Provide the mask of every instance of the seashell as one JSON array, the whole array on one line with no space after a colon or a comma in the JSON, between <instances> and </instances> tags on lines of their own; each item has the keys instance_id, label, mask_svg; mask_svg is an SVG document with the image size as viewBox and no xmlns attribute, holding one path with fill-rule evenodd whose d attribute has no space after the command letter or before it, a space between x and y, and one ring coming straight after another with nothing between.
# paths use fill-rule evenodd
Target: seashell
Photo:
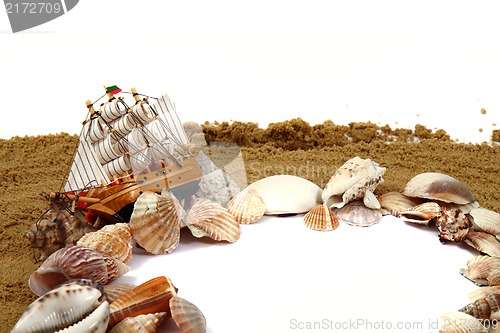
<instances>
[{"instance_id":1,"label":"seashell","mask_svg":"<svg viewBox=\"0 0 500 333\"><path fill-rule=\"evenodd\" d=\"M64 285L52 290L40 297L28 306L10 333L33 332L62 332L66 328L75 325L71 328L84 332L90 331L91 327L93 332L105 332L108 326L109 314L109 304L101 292L97 289L90 286L84 286L75 283Z\"/></svg>"},{"instance_id":2,"label":"seashell","mask_svg":"<svg viewBox=\"0 0 500 333\"><path fill-rule=\"evenodd\" d=\"M425 225L429 225L432 220L441 215L441 209L440 205L435 202L425 202L410 209L405 211L402 211L396 215L404 221L407 222Z\"/></svg>"},{"instance_id":3,"label":"seashell","mask_svg":"<svg viewBox=\"0 0 500 333\"><path fill-rule=\"evenodd\" d=\"M35 224L32 225L28 231L24 234L24 238L28 239L31 247L36 251L36 261L42 261L59 249L64 247L76 245L76 242L84 235L89 232L97 230L85 219L84 213L77 209L72 215L69 209L62 209L53 201L51 201L50 208L43 213Z\"/></svg>"},{"instance_id":4,"label":"seashell","mask_svg":"<svg viewBox=\"0 0 500 333\"><path fill-rule=\"evenodd\" d=\"M448 312L443 314L440 318L439 333L488 333L488 329L482 325L481 321L465 313L461 312Z\"/></svg>"},{"instance_id":5,"label":"seashell","mask_svg":"<svg viewBox=\"0 0 500 333\"><path fill-rule=\"evenodd\" d=\"M186 225L194 236L199 238L202 237L207 236L217 241L222 241L234 242L239 239L240 233L239 223L234 218L229 211L218 203L205 199L194 204L187 214L186 219Z\"/></svg>"},{"instance_id":6,"label":"seashell","mask_svg":"<svg viewBox=\"0 0 500 333\"><path fill-rule=\"evenodd\" d=\"M195 305L185 299L175 296L170 299L170 306L172 317L178 327L182 333L206 333L206 320L202 312Z\"/></svg>"},{"instance_id":7,"label":"seashell","mask_svg":"<svg viewBox=\"0 0 500 333\"><path fill-rule=\"evenodd\" d=\"M318 205L312 209L305 215L303 220L305 225L309 228L314 230L325 231L330 231L335 229L339 226L339 222L337 218L333 212L328 206L322 204Z\"/></svg>"},{"instance_id":8,"label":"seashell","mask_svg":"<svg viewBox=\"0 0 500 333\"><path fill-rule=\"evenodd\" d=\"M183 210L178 201L171 192L164 192L160 195L152 192L145 192L140 195L135 203L133 212L129 223L133 237L140 246L144 248L147 252L155 254L163 254L172 252L178 245L180 238L180 224L183 217Z\"/></svg>"},{"instance_id":9,"label":"seashell","mask_svg":"<svg viewBox=\"0 0 500 333\"><path fill-rule=\"evenodd\" d=\"M335 209L334 212L338 219L343 222L355 226L368 227L378 223L382 218L382 213L378 210L374 210L366 207L362 202L358 200L349 203L343 207L339 209Z\"/></svg>"},{"instance_id":10,"label":"seashell","mask_svg":"<svg viewBox=\"0 0 500 333\"><path fill-rule=\"evenodd\" d=\"M500 267L495 267L490 271L488 276L487 277L487 282L489 286L496 286L500 285Z\"/></svg>"},{"instance_id":11,"label":"seashell","mask_svg":"<svg viewBox=\"0 0 500 333\"><path fill-rule=\"evenodd\" d=\"M493 235L500 235L500 214L490 210L481 207L470 210L470 214L473 218L473 230L483 231L489 233Z\"/></svg>"},{"instance_id":12,"label":"seashell","mask_svg":"<svg viewBox=\"0 0 500 333\"><path fill-rule=\"evenodd\" d=\"M485 298L487 294L500 294L500 286L490 286L488 287L484 287L478 288L469 293L469 302L473 302L481 298Z\"/></svg>"},{"instance_id":13,"label":"seashell","mask_svg":"<svg viewBox=\"0 0 500 333\"><path fill-rule=\"evenodd\" d=\"M500 242L496 238L496 237L490 234L483 232L473 231L469 231L465 239L465 243L471 246L477 250L481 252L500 259Z\"/></svg>"},{"instance_id":14,"label":"seashell","mask_svg":"<svg viewBox=\"0 0 500 333\"><path fill-rule=\"evenodd\" d=\"M469 259L467 262L467 268L458 270L462 275L476 284L476 285L480 286L489 285L488 280L493 270L497 270L500 266L500 258L491 257L486 255L479 255Z\"/></svg>"},{"instance_id":15,"label":"seashell","mask_svg":"<svg viewBox=\"0 0 500 333\"><path fill-rule=\"evenodd\" d=\"M60 249L47 258L37 270L31 274L28 283L31 290L38 296L42 295L59 285L71 279L89 279L102 284L106 284L113 281L127 272L130 268L120 261L98 252L89 248L78 246L72 246L72 247Z\"/></svg>"},{"instance_id":16,"label":"seashell","mask_svg":"<svg viewBox=\"0 0 500 333\"><path fill-rule=\"evenodd\" d=\"M132 238L129 225L125 223L118 223L116 224L108 225L95 232L88 233L80 238L76 245L87 247L93 249L102 254L104 254L126 263L132 256Z\"/></svg>"},{"instance_id":17,"label":"seashell","mask_svg":"<svg viewBox=\"0 0 500 333\"><path fill-rule=\"evenodd\" d=\"M169 315L165 312L160 312L152 314L154 313L145 314L134 317L128 317L124 319L112 328L108 333L128 333L132 332L149 333L155 333L158 327Z\"/></svg>"},{"instance_id":18,"label":"seashell","mask_svg":"<svg viewBox=\"0 0 500 333\"><path fill-rule=\"evenodd\" d=\"M137 286L133 284L119 283L115 283L113 284L109 284L104 286L104 291L106 294L108 298L108 302L111 303L115 300L127 293L131 290Z\"/></svg>"},{"instance_id":19,"label":"seashell","mask_svg":"<svg viewBox=\"0 0 500 333\"><path fill-rule=\"evenodd\" d=\"M437 200L435 201L438 201L441 207L449 209L459 209L465 214L469 214L471 210L475 209L480 207L479 203L476 201L467 204L463 204L449 203Z\"/></svg>"},{"instance_id":20,"label":"seashell","mask_svg":"<svg viewBox=\"0 0 500 333\"><path fill-rule=\"evenodd\" d=\"M160 276L147 281L144 283L134 288L114 301L110 305L110 316L109 327L113 327L127 317L134 317L143 314L162 312L170 313L170 309L169 302L172 297L176 295L177 291L170 279L164 276Z\"/></svg>"},{"instance_id":21,"label":"seashell","mask_svg":"<svg viewBox=\"0 0 500 333\"><path fill-rule=\"evenodd\" d=\"M379 202L373 193L377 185L384 181L382 177L387 169L380 166L369 159L362 159L356 156L343 164L330 179L323 191L322 197L323 203L330 207L340 208L351 201L363 198L363 202L367 208L380 209L381 207Z\"/></svg>"},{"instance_id":22,"label":"seashell","mask_svg":"<svg viewBox=\"0 0 500 333\"><path fill-rule=\"evenodd\" d=\"M310 181L303 178L291 175L276 175L261 179L249 185L245 190L253 189L258 193L264 203L266 208L265 215L275 215L296 214L305 213L321 202L321 188Z\"/></svg>"},{"instance_id":23,"label":"seashell","mask_svg":"<svg viewBox=\"0 0 500 333\"><path fill-rule=\"evenodd\" d=\"M475 201L473 194L460 182L456 179L446 174L431 172L419 174L412 178L406 185L402 192L405 196L423 198L434 200L438 200L446 202L451 202L459 204L467 204Z\"/></svg>"},{"instance_id":24,"label":"seashell","mask_svg":"<svg viewBox=\"0 0 500 333\"><path fill-rule=\"evenodd\" d=\"M235 219L238 223L247 224L253 223L259 220L264 214L266 210L266 207L263 200L255 189L246 189L238 194L230 200L227 206L228 211L233 215Z\"/></svg>"},{"instance_id":25,"label":"seashell","mask_svg":"<svg viewBox=\"0 0 500 333\"><path fill-rule=\"evenodd\" d=\"M479 319L500 319L500 294L496 294L488 293L484 298L480 298L458 310Z\"/></svg>"},{"instance_id":26,"label":"seashell","mask_svg":"<svg viewBox=\"0 0 500 333\"><path fill-rule=\"evenodd\" d=\"M404 211L409 210L414 207L423 202L422 200L417 198L412 198L405 196L399 192L387 192L378 197L378 200L381 206L381 210L383 210L383 214L386 215L390 214L391 215L397 216L398 213Z\"/></svg>"},{"instance_id":27,"label":"seashell","mask_svg":"<svg viewBox=\"0 0 500 333\"><path fill-rule=\"evenodd\" d=\"M440 241L462 242L467 235L472 224L471 220L464 214L460 210L456 209L451 210L447 209L442 209L440 215L436 219L436 226L440 232L439 237Z\"/></svg>"}]
</instances>

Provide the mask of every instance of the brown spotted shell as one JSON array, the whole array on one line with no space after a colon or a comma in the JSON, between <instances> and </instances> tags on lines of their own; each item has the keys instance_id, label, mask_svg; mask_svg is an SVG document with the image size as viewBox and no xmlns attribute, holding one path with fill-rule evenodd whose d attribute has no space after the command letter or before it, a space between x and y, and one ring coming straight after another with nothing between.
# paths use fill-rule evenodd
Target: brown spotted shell
<instances>
[{"instance_id":1,"label":"brown spotted shell","mask_svg":"<svg viewBox=\"0 0 500 333\"><path fill-rule=\"evenodd\" d=\"M60 249L47 258L37 270L31 274L28 284L31 290L38 296L42 295L59 285L71 279L87 279L95 281L102 284L106 284L113 281L124 274L129 271L129 267L120 261L89 248L78 246L72 246L72 247Z\"/></svg>"},{"instance_id":2,"label":"brown spotted shell","mask_svg":"<svg viewBox=\"0 0 500 333\"><path fill-rule=\"evenodd\" d=\"M468 234L469 230L472 226L472 223L470 219L458 209L442 209L440 215L435 219L437 228L440 231L439 238L442 241L462 242Z\"/></svg>"},{"instance_id":3,"label":"brown spotted shell","mask_svg":"<svg viewBox=\"0 0 500 333\"><path fill-rule=\"evenodd\" d=\"M266 207L262 199L256 190L250 188L238 193L235 197L231 199L227 206L228 211L232 214L237 222L243 224L248 224L253 223L259 220L264 214L266 210Z\"/></svg>"},{"instance_id":4,"label":"brown spotted shell","mask_svg":"<svg viewBox=\"0 0 500 333\"><path fill-rule=\"evenodd\" d=\"M144 192L138 198L134 206L134 209L129 222L132 234L137 243L149 253L158 254L163 254L172 252L178 245L180 238L180 226L183 210L178 201L169 190L159 195L152 192Z\"/></svg>"},{"instance_id":5,"label":"brown spotted shell","mask_svg":"<svg viewBox=\"0 0 500 333\"><path fill-rule=\"evenodd\" d=\"M102 254L105 254L121 261L125 263L129 261L132 256L132 237L129 225L125 223L118 223L105 226L97 231L85 234L77 243L77 245L91 248Z\"/></svg>"},{"instance_id":6,"label":"brown spotted shell","mask_svg":"<svg viewBox=\"0 0 500 333\"><path fill-rule=\"evenodd\" d=\"M234 242L240 238L240 229L239 224L228 210L216 202L205 199L199 201L193 205L187 214L186 219L186 224L195 237L202 237L207 236L215 240L220 241Z\"/></svg>"},{"instance_id":7,"label":"brown spotted shell","mask_svg":"<svg viewBox=\"0 0 500 333\"><path fill-rule=\"evenodd\" d=\"M150 333L155 333L158 327L169 315L165 312L160 312L158 313L154 313L144 314L133 317L129 317L125 318L112 328L108 333L129 333L133 332Z\"/></svg>"},{"instance_id":8,"label":"brown spotted shell","mask_svg":"<svg viewBox=\"0 0 500 333\"><path fill-rule=\"evenodd\" d=\"M162 312L170 313L170 307L169 302L172 297L176 295L177 291L170 279L164 276L160 276L147 281L131 290L114 301L110 305L110 316L109 327L113 327L127 317L134 317L143 314Z\"/></svg>"},{"instance_id":9,"label":"brown spotted shell","mask_svg":"<svg viewBox=\"0 0 500 333\"><path fill-rule=\"evenodd\" d=\"M431 172L419 174L412 178L406 185L402 192L405 196L422 198L447 202L451 202L459 204L467 204L475 201L473 194L460 182L456 179L446 174Z\"/></svg>"},{"instance_id":10,"label":"brown spotted shell","mask_svg":"<svg viewBox=\"0 0 500 333\"><path fill-rule=\"evenodd\" d=\"M335 230L339 226L339 222L332 209L322 203L321 205L318 205L309 211L304 217L303 222L309 229L321 231L328 231Z\"/></svg>"},{"instance_id":11,"label":"brown spotted shell","mask_svg":"<svg viewBox=\"0 0 500 333\"><path fill-rule=\"evenodd\" d=\"M343 222L355 226L368 227L378 223L382 218L382 213L378 210L368 208L364 205L362 201L357 200L349 203L339 209L335 209L334 212L338 219Z\"/></svg>"},{"instance_id":12,"label":"brown spotted shell","mask_svg":"<svg viewBox=\"0 0 500 333\"><path fill-rule=\"evenodd\" d=\"M175 296L170 299L170 306L172 317L178 327L182 333L206 333L206 320L202 312L195 305L188 301L179 297Z\"/></svg>"}]
</instances>

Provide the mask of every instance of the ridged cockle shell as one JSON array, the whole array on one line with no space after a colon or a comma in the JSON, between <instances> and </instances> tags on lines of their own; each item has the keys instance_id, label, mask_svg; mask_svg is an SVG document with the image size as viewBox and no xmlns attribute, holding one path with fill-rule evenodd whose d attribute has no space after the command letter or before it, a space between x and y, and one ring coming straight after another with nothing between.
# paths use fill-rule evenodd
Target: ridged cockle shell
<instances>
[{"instance_id":1,"label":"ridged cockle shell","mask_svg":"<svg viewBox=\"0 0 500 333\"><path fill-rule=\"evenodd\" d=\"M28 283L31 290L38 296L42 295L59 285L69 280L76 279L89 279L104 284L111 282L129 271L129 267L120 261L89 248L78 246L72 246L72 247L60 249L47 258L37 270L31 274Z\"/></svg>"},{"instance_id":2,"label":"ridged cockle shell","mask_svg":"<svg viewBox=\"0 0 500 333\"><path fill-rule=\"evenodd\" d=\"M182 333L206 333L206 320L202 312L195 305L185 299L175 296L170 299L170 306L172 317L178 327Z\"/></svg>"},{"instance_id":3,"label":"ridged cockle shell","mask_svg":"<svg viewBox=\"0 0 500 333\"><path fill-rule=\"evenodd\" d=\"M363 199L364 204L369 208L378 209L381 207L379 202L373 193L378 184L383 183L383 176L386 170L378 164L369 159L362 159L356 156L343 164L332 177L324 189L322 195L323 203L330 207L341 208L349 202L359 199Z\"/></svg>"},{"instance_id":4,"label":"ridged cockle shell","mask_svg":"<svg viewBox=\"0 0 500 333\"><path fill-rule=\"evenodd\" d=\"M308 213L304 215L303 221L306 227L313 230L324 231L328 231L335 230L339 226L339 222L337 218L331 209L327 205L321 204L313 208Z\"/></svg>"},{"instance_id":5,"label":"ridged cockle shell","mask_svg":"<svg viewBox=\"0 0 500 333\"><path fill-rule=\"evenodd\" d=\"M40 332L91 332L102 333L106 331L109 319L109 305L101 291L88 285L83 285L75 283L69 283L61 286L48 292L30 304L17 323L10 333ZM72 326L69 330L64 329Z\"/></svg>"},{"instance_id":6,"label":"ridged cockle shell","mask_svg":"<svg viewBox=\"0 0 500 333\"><path fill-rule=\"evenodd\" d=\"M255 189L248 188L243 191L239 193L234 197L230 201L227 206L228 211L232 214L237 222L243 224L248 224L253 223L257 221L264 215L266 210L266 206L264 202L258 193Z\"/></svg>"}]
</instances>

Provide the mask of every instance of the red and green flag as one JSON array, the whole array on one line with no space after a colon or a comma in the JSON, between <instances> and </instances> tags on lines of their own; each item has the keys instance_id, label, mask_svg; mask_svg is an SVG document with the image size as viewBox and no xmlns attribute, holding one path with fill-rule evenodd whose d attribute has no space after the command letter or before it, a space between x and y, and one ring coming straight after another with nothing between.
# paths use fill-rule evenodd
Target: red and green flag
<instances>
[{"instance_id":1,"label":"red and green flag","mask_svg":"<svg viewBox=\"0 0 500 333\"><path fill-rule=\"evenodd\" d=\"M106 87L106 92L112 95L114 95L122 91L120 88L115 85L111 86Z\"/></svg>"}]
</instances>

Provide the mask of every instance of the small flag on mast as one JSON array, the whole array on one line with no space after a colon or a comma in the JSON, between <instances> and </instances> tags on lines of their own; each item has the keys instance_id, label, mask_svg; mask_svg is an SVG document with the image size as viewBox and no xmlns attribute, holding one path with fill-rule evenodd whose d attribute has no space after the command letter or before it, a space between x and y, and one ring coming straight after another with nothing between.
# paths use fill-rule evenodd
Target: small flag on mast
<instances>
[{"instance_id":1,"label":"small flag on mast","mask_svg":"<svg viewBox=\"0 0 500 333\"><path fill-rule=\"evenodd\" d=\"M106 92L112 95L114 95L122 91L122 90L115 85L111 86L106 87Z\"/></svg>"}]
</instances>

